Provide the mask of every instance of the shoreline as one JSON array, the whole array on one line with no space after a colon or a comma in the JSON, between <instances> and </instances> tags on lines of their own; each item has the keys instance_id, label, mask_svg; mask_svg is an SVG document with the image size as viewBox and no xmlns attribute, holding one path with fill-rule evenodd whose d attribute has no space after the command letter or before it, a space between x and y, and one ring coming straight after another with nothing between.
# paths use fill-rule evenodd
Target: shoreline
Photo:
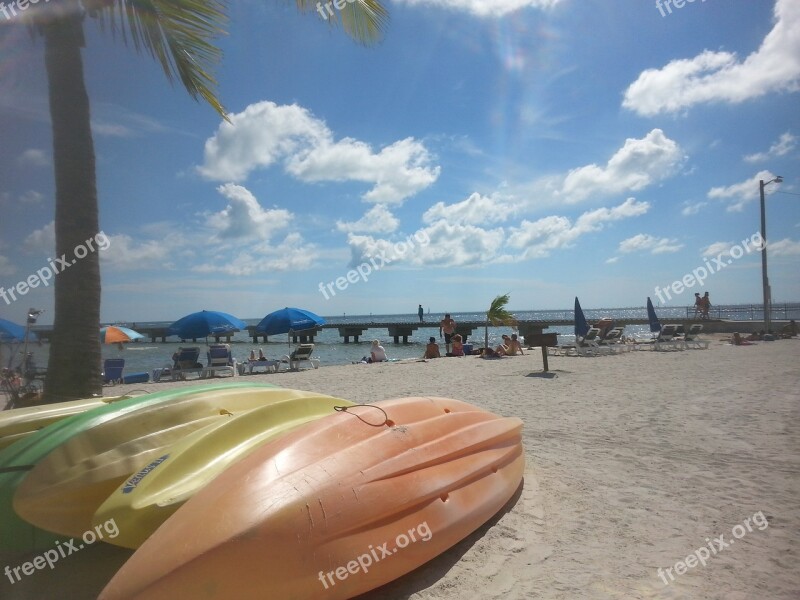
<instances>
[{"instance_id":1,"label":"shoreline","mask_svg":"<svg viewBox=\"0 0 800 600\"><path fill-rule=\"evenodd\" d=\"M530 598L796 598L800 581L792 560L799 550L800 508L797 501L800 478L800 415L798 407L800 338L737 347L721 342L722 336L703 336L713 341L709 349L672 352L641 351L601 357L549 357L550 373L543 373L540 351L494 360L465 357L364 365L331 365L316 370L238 377L239 382L270 382L281 386L319 392L363 403L410 395L435 395L464 400L501 415L522 417L526 463L523 487L512 501L485 526L422 568L360 599L458 600L465 598L520 600ZM69 598L93 598L126 556L125 551L99 547L86 549L50 571L37 573L16 584L0 583L4 599L44 597L55 590ZM688 557L721 535L728 544L700 564L687 568ZM111 394L137 389L153 391L196 381L104 387ZM749 517L752 530L740 533Z\"/></svg>"}]
</instances>

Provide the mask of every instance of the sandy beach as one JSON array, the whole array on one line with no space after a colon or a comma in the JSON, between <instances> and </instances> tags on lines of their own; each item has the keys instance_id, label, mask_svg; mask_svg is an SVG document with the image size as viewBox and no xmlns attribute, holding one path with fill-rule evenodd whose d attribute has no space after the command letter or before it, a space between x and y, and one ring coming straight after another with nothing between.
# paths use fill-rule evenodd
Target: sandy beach
<instances>
[{"instance_id":1,"label":"sandy beach","mask_svg":"<svg viewBox=\"0 0 800 600\"><path fill-rule=\"evenodd\" d=\"M798 407L800 338L735 348L713 335L710 349L673 352L639 351L600 357L549 357L550 373L543 373L540 350L492 361L469 357L414 362L335 366L299 372L239 377L240 381L270 381L282 386L325 393L363 403L410 395L436 395L468 401L496 413L523 418L526 464L524 486L501 513L463 542L418 570L361 598L430 600L560 598L667 598L786 599L800 597L800 573L797 569L800 523L800 411ZM98 544L11 585L5 576L0 584L1 598L93 598L130 552ZM153 391L182 382L106 387L107 396L137 388ZM4 557L0 566L21 564L26 557Z\"/></svg>"}]
</instances>

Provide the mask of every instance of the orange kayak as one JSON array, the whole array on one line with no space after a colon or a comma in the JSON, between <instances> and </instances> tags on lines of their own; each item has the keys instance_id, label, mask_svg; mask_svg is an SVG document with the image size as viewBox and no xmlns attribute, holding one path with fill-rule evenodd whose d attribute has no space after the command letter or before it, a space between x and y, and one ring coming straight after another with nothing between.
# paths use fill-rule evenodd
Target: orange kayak
<instances>
[{"instance_id":1,"label":"orange kayak","mask_svg":"<svg viewBox=\"0 0 800 600\"><path fill-rule=\"evenodd\" d=\"M374 589L424 564L476 530L508 502L520 485L525 464L521 440L522 422L516 418L503 418L461 401L439 398L403 398L347 408L309 424L263 446L232 466L192 497L148 539L111 580L100 596L101 600L131 598L172 600L179 597L202 599L346 599Z\"/></svg>"}]
</instances>

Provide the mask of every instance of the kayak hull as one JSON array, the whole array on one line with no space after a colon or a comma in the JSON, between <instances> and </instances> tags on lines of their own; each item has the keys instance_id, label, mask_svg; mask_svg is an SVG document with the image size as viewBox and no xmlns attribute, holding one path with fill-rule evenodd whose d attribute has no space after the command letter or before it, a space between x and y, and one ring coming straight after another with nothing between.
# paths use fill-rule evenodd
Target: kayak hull
<instances>
[{"instance_id":1,"label":"kayak hull","mask_svg":"<svg viewBox=\"0 0 800 600\"><path fill-rule=\"evenodd\" d=\"M211 392L203 391L178 397L166 402L148 405L81 431L54 449L37 463L17 488L13 501L14 509L20 517L37 527L67 536L79 536L92 527L92 519L99 506L126 480L155 461L165 461L172 445L199 431L231 420L236 416L266 405L280 402L289 395L313 395L309 392L297 392L276 387L238 387Z\"/></svg>"},{"instance_id":2,"label":"kayak hull","mask_svg":"<svg viewBox=\"0 0 800 600\"><path fill-rule=\"evenodd\" d=\"M156 531L117 573L99 597L103 600L127 598L275 598L343 600L376 588L424 564L473 532L501 509L520 486L524 469L520 419L499 417L463 402L441 398L406 398L359 406L313 422L261 447L232 466L194 496Z\"/></svg>"},{"instance_id":3,"label":"kayak hull","mask_svg":"<svg viewBox=\"0 0 800 600\"><path fill-rule=\"evenodd\" d=\"M166 402L192 394L215 394L222 390L245 387L275 387L271 385L256 386L242 383L225 382L216 384L175 388L151 394L123 399L64 418L28 435L0 451L0 551L19 553L51 548L56 540L64 540L65 538L34 526L21 519L13 509L13 498L18 487L36 463L65 441L84 430L145 406Z\"/></svg>"},{"instance_id":4,"label":"kayak hull","mask_svg":"<svg viewBox=\"0 0 800 600\"><path fill-rule=\"evenodd\" d=\"M334 413L334 407L355 406L352 402L338 398L295 390L280 390L279 400L239 414L197 431L163 450L165 454L150 468L146 466L141 474L123 482L96 511L92 519L93 527L113 520L120 533L108 542L128 548L137 548L171 515L191 497L231 465L249 454L261 445L311 421Z\"/></svg>"}]
</instances>

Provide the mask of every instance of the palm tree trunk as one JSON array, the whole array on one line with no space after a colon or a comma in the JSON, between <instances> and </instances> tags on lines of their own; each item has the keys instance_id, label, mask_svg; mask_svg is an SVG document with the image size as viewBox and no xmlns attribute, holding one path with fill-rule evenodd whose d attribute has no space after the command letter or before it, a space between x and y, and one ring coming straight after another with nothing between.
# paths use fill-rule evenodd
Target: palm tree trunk
<instances>
[{"instance_id":1,"label":"palm tree trunk","mask_svg":"<svg viewBox=\"0 0 800 600\"><path fill-rule=\"evenodd\" d=\"M81 50L84 45L82 18L79 9L43 24L45 43L45 56L52 126L56 198L55 219L56 257L65 257L70 266L54 277L55 312L45 388L45 402L54 402L103 394L100 373L101 350L99 336L100 298L100 270L97 250L88 252L84 258L75 258L74 249L99 233L99 222L94 150L90 122L90 107L84 79Z\"/></svg>"}]
</instances>

